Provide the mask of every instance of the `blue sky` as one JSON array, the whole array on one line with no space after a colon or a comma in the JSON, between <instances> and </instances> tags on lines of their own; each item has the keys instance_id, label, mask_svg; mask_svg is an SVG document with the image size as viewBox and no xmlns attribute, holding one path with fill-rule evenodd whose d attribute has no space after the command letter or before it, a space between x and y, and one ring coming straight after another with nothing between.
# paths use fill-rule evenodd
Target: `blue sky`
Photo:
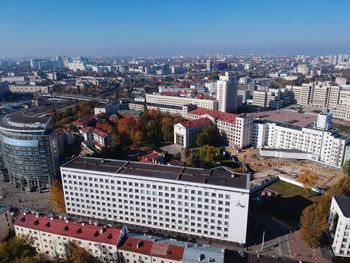
<instances>
[{"instance_id":1,"label":"blue sky","mask_svg":"<svg viewBox=\"0 0 350 263\"><path fill-rule=\"evenodd\" d=\"M71 55L99 56L120 55L143 56L222 53L227 54L325 54L350 52L350 1L342 0L236 0L122 0L0 0L0 57Z\"/></svg>"}]
</instances>

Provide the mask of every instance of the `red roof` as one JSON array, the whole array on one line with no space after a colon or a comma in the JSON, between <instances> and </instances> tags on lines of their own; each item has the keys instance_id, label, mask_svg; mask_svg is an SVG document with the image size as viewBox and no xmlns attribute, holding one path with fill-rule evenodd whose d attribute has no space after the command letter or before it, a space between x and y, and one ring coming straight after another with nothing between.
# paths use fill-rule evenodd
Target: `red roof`
<instances>
[{"instance_id":1,"label":"red roof","mask_svg":"<svg viewBox=\"0 0 350 263\"><path fill-rule=\"evenodd\" d=\"M162 154L155 151L152 152L146 155L141 156L139 159L140 162L154 162L155 159L161 157L162 155Z\"/></svg>"},{"instance_id":2,"label":"red roof","mask_svg":"<svg viewBox=\"0 0 350 263\"><path fill-rule=\"evenodd\" d=\"M85 126L93 120L95 119L95 116L86 116L88 117L84 117L77 120L72 123L76 126Z\"/></svg>"},{"instance_id":3,"label":"red roof","mask_svg":"<svg viewBox=\"0 0 350 263\"><path fill-rule=\"evenodd\" d=\"M116 245L119 239L120 235L120 229L116 228L103 228L102 226L98 226L89 224L85 224L68 221L68 223L64 220L56 218L52 219L42 216L38 216L31 214L20 214L15 221L15 225L25 227L31 229L50 233L74 238L84 240L90 240L90 241Z\"/></svg>"},{"instance_id":4,"label":"red roof","mask_svg":"<svg viewBox=\"0 0 350 263\"><path fill-rule=\"evenodd\" d=\"M108 134L105 132L96 128L95 128L93 132L95 134L100 137L105 138L109 135L110 134Z\"/></svg>"},{"instance_id":5,"label":"red roof","mask_svg":"<svg viewBox=\"0 0 350 263\"><path fill-rule=\"evenodd\" d=\"M162 258L179 261L183 259L182 258L184 253L184 248L178 246L162 243L154 242L149 240L145 240L129 237L128 237L122 245L117 248L123 250L149 255Z\"/></svg>"},{"instance_id":6,"label":"red roof","mask_svg":"<svg viewBox=\"0 0 350 263\"><path fill-rule=\"evenodd\" d=\"M89 133L93 133L95 128L93 127L85 127L81 129L80 128L80 132L87 133L85 134Z\"/></svg>"},{"instance_id":7,"label":"red roof","mask_svg":"<svg viewBox=\"0 0 350 263\"><path fill-rule=\"evenodd\" d=\"M193 128L205 126L210 126L208 125L212 124L211 120L207 118L199 118L201 119L197 119L183 122L180 124L182 125L186 128Z\"/></svg>"},{"instance_id":8,"label":"red roof","mask_svg":"<svg viewBox=\"0 0 350 263\"><path fill-rule=\"evenodd\" d=\"M206 109L201 108L197 108L189 112L189 114L197 115L199 116L204 115L208 115L212 117L221 121L235 124L236 122L236 114L229 113L217 111Z\"/></svg>"}]
</instances>

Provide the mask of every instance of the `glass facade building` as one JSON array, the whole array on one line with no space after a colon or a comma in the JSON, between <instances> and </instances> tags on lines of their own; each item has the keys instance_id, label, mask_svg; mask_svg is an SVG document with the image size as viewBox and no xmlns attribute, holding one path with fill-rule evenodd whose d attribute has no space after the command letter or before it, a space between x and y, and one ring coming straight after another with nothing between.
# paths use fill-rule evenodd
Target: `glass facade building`
<instances>
[{"instance_id":1,"label":"glass facade building","mask_svg":"<svg viewBox=\"0 0 350 263\"><path fill-rule=\"evenodd\" d=\"M31 111L21 111L9 114L1 118L0 125L0 136L1 148L4 164L8 171L11 182L19 184L29 190L35 187L40 189L50 187L50 182L53 176L55 176L58 170L58 150L50 134L51 128L51 118L47 117L37 117L33 116Z\"/></svg>"}]
</instances>

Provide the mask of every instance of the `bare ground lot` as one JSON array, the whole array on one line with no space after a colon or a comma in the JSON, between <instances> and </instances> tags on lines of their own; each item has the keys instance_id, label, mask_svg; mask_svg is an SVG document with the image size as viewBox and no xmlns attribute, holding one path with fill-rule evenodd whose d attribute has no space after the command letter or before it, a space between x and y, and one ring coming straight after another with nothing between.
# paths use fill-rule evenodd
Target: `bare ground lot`
<instances>
[{"instance_id":1,"label":"bare ground lot","mask_svg":"<svg viewBox=\"0 0 350 263\"><path fill-rule=\"evenodd\" d=\"M328 187L334 184L341 179L344 175L343 170L327 167L320 164L308 161L298 160L292 160L272 158L261 157L259 154L259 150L255 148L248 148L236 154L239 160L245 163L251 167L255 171L254 177L265 177L273 175L283 175L295 180L297 180L298 176L305 170L309 170L315 174L317 178L316 185L320 187Z\"/></svg>"}]
</instances>

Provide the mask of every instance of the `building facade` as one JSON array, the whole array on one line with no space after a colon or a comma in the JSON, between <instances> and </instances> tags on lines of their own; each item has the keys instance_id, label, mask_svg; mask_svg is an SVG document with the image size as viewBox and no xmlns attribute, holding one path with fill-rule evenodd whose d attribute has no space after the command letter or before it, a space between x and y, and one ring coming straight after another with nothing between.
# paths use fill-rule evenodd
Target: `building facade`
<instances>
[{"instance_id":1,"label":"building facade","mask_svg":"<svg viewBox=\"0 0 350 263\"><path fill-rule=\"evenodd\" d=\"M134 162L78 157L62 166L61 169L66 208L69 214L90 218L101 219L178 233L188 235L198 236L240 243L245 243L249 197L249 177L245 174L237 174L224 167L219 167L208 170L192 168L140 163Z\"/></svg>"},{"instance_id":2,"label":"building facade","mask_svg":"<svg viewBox=\"0 0 350 263\"><path fill-rule=\"evenodd\" d=\"M207 118L202 118L204 119L199 119L187 121L180 123L175 124L174 127L174 144L180 145L181 146L185 148L193 147L196 146L196 139L199 133L205 128L211 125L212 124L211 120Z\"/></svg>"},{"instance_id":3,"label":"building facade","mask_svg":"<svg viewBox=\"0 0 350 263\"><path fill-rule=\"evenodd\" d=\"M350 141L350 138L346 136L342 136L337 130L333 129L332 122L332 113L320 113L318 117L316 125L310 125L306 127L300 127L289 124L266 121L255 121L252 136L253 134L253 145L262 148L261 154L271 157L279 157L283 158L283 154L279 153L284 150L288 150L288 159L293 157L291 150L295 150L295 159L304 159L300 156L307 156L310 160L319 162L332 167L341 168L343 164L346 148ZM302 155L299 153L307 153L307 155Z\"/></svg>"},{"instance_id":4,"label":"building facade","mask_svg":"<svg viewBox=\"0 0 350 263\"><path fill-rule=\"evenodd\" d=\"M197 106L198 107L213 110L217 110L218 108L218 103L216 100L206 99L191 98L187 97L175 96L160 95L154 94L146 94L146 102L148 103L173 106L178 106L182 107L184 105L193 104Z\"/></svg>"},{"instance_id":5,"label":"building facade","mask_svg":"<svg viewBox=\"0 0 350 263\"><path fill-rule=\"evenodd\" d=\"M46 188L50 186L50 181L59 171L59 151L54 137L51 133L52 129L51 118L47 117L35 117L30 110L25 110L5 115L0 121L0 134L1 146L5 167L8 171L11 183L19 183L21 187L26 186L27 190L31 190L32 187L42 188Z\"/></svg>"},{"instance_id":6,"label":"building facade","mask_svg":"<svg viewBox=\"0 0 350 263\"><path fill-rule=\"evenodd\" d=\"M237 99L238 88L238 84L236 79L231 76L230 76L229 72L226 72L225 75L221 75L219 76L219 80L217 80L217 90L216 95L218 102L218 111L225 112L236 112L237 110L238 98Z\"/></svg>"},{"instance_id":7,"label":"building facade","mask_svg":"<svg viewBox=\"0 0 350 263\"><path fill-rule=\"evenodd\" d=\"M13 93L36 93L47 94L50 92L50 88L47 86L26 85L25 85L9 85L9 91Z\"/></svg>"},{"instance_id":8,"label":"building facade","mask_svg":"<svg viewBox=\"0 0 350 263\"><path fill-rule=\"evenodd\" d=\"M15 232L17 236L28 235L34 239L33 245L37 252L45 255L56 261L65 258L65 254L66 248L73 244L83 248L90 254L103 262L113 262L124 263L128 262L161 263L187 263L198 262L207 263L211 262L220 263L224 263L225 255L225 249L203 246L186 242L181 242L176 240L132 233L124 226L120 228L113 228L107 225L99 225L96 221L92 222L74 221L67 218L59 218L51 216L44 216L39 214L21 213L18 217L14 225Z\"/></svg>"},{"instance_id":9,"label":"building facade","mask_svg":"<svg viewBox=\"0 0 350 263\"><path fill-rule=\"evenodd\" d=\"M192 120L204 118L209 118L217 127L224 141L227 145L232 146L236 148L243 148L251 145L252 134L253 120L252 116L247 115L243 114L237 115L235 114L209 110L205 109L197 108L198 109L191 110L186 113L182 116L187 119Z\"/></svg>"},{"instance_id":10,"label":"building facade","mask_svg":"<svg viewBox=\"0 0 350 263\"><path fill-rule=\"evenodd\" d=\"M8 207L3 205L0 205L0 242L7 238L10 232L13 228L12 220L10 212Z\"/></svg>"},{"instance_id":11,"label":"building facade","mask_svg":"<svg viewBox=\"0 0 350 263\"><path fill-rule=\"evenodd\" d=\"M329 232L332 244L333 252L335 256L342 257L350 258L350 197L342 196L333 196L331 203L330 212L328 222Z\"/></svg>"}]
</instances>

